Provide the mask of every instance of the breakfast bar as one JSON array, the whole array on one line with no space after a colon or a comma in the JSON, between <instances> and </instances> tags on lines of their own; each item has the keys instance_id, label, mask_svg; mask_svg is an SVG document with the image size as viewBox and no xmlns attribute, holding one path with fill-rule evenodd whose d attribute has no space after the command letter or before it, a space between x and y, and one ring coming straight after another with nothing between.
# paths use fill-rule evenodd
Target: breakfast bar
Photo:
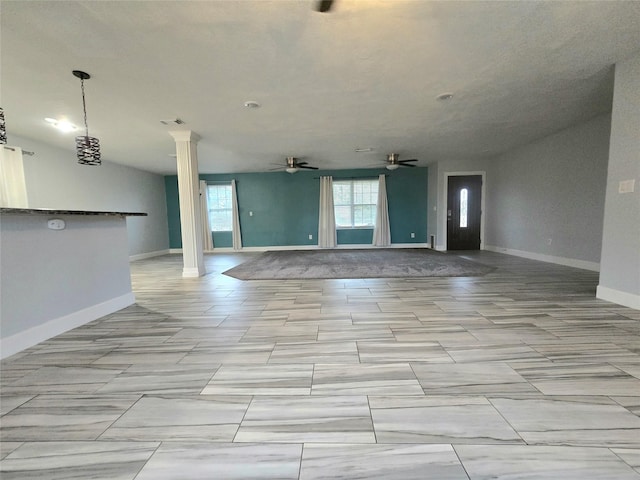
<instances>
[{"instance_id":1,"label":"breakfast bar","mask_svg":"<svg viewBox=\"0 0 640 480\"><path fill-rule=\"evenodd\" d=\"M126 216L146 216L146 213L22 208L0 208L0 358L7 357L47 339L133 304L135 300L131 287L126 220Z\"/></svg>"}]
</instances>

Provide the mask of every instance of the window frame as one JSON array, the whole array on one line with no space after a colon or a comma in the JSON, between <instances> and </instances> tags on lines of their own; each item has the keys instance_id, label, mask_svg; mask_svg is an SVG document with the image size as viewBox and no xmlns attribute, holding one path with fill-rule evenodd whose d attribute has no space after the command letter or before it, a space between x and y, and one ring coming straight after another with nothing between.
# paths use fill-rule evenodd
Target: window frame
<instances>
[{"instance_id":1,"label":"window frame","mask_svg":"<svg viewBox=\"0 0 640 480\"><path fill-rule=\"evenodd\" d=\"M334 218L336 218L336 230L374 229L375 227L379 183L379 179L355 178L353 179L339 179L333 181ZM374 203L363 203L365 202L356 203L355 198L356 197L355 186L356 183L370 184L369 201L373 197ZM356 224L356 207L366 207L369 206L373 207L371 224ZM349 204L341 203L339 205L336 201L336 194L335 187L349 184ZM350 225L342 225L338 223L336 211L336 207L344 207L348 205L350 212Z\"/></svg>"},{"instance_id":2,"label":"window frame","mask_svg":"<svg viewBox=\"0 0 640 480\"><path fill-rule=\"evenodd\" d=\"M227 184L207 184L207 205L211 233L222 232L232 232L233 228L233 215L231 183ZM229 207L219 208L212 208L212 203L210 200L210 191L214 189L220 189L222 186L225 190L225 196L228 196L228 203ZM215 212L228 212L228 217L229 221L228 225L229 229L214 229L214 224L212 214ZM228 195L227 194L227 188L228 190Z\"/></svg>"}]
</instances>

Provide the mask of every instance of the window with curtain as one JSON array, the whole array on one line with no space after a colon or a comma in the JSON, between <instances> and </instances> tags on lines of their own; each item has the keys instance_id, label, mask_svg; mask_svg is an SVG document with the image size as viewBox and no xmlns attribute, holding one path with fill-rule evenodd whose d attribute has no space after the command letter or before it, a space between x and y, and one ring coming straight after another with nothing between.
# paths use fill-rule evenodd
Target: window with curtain
<instances>
[{"instance_id":1,"label":"window with curtain","mask_svg":"<svg viewBox=\"0 0 640 480\"><path fill-rule=\"evenodd\" d=\"M232 191L230 183L229 185L208 185L207 190L207 196L209 211L209 215L211 230L215 232L220 231L232 231L232 225L233 221L232 214Z\"/></svg>"},{"instance_id":2,"label":"window with curtain","mask_svg":"<svg viewBox=\"0 0 640 480\"><path fill-rule=\"evenodd\" d=\"M375 225L376 213L376 208L378 193L378 180L371 179L359 180L356 179L352 180L333 180L333 191L335 218L337 228L373 228Z\"/></svg>"}]
</instances>

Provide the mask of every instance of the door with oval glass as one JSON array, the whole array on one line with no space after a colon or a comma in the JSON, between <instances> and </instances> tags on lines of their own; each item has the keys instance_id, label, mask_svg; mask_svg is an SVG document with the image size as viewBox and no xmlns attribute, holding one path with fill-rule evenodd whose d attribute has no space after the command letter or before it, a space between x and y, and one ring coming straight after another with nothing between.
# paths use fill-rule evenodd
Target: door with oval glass
<instances>
[{"instance_id":1,"label":"door with oval glass","mask_svg":"<svg viewBox=\"0 0 640 480\"><path fill-rule=\"evenodd\" d=\"M465 176L448 176L447 224L447 250L480 250L480 245L481 193L482 189L482 175L467 175Z\"/></svg>"}]
</instances>

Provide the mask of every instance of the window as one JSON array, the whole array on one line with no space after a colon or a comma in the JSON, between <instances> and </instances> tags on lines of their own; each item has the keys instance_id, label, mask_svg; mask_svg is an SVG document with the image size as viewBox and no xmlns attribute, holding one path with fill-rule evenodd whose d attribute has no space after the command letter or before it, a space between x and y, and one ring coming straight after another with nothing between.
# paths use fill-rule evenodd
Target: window
<instances>
[{"instance_id":1,"label":"window","mask_svg":"<svg viewBox=\"0 0 640 480\"><path fill-rule=\"evenodd\" d=\"M375 224L376 210L378 191L378 179L374 180L339 180L333 182L333 191L336 228L358 228L367 227L372 228Z\"/></svg>"},{"instance_id":2,"label":"window","mask_svg":"<svg viewBox=\"0 0 640 480\"><path fill-rule=\"evenodd\" d=\"M468 216L467 212L468 210L468 188L464 188L460 190L460 228L467 228Z\"/></svg>"},{"instance_id":3,"label":"window","mask_svg":"<svg viewBox=\"0 0 640 480\"><path fill-rule=\"evenodd\" d=\"M232 202L231 185L207 185L209 217L210 225L212 231L232 231Z\"/></svg>"}]
</instances>

